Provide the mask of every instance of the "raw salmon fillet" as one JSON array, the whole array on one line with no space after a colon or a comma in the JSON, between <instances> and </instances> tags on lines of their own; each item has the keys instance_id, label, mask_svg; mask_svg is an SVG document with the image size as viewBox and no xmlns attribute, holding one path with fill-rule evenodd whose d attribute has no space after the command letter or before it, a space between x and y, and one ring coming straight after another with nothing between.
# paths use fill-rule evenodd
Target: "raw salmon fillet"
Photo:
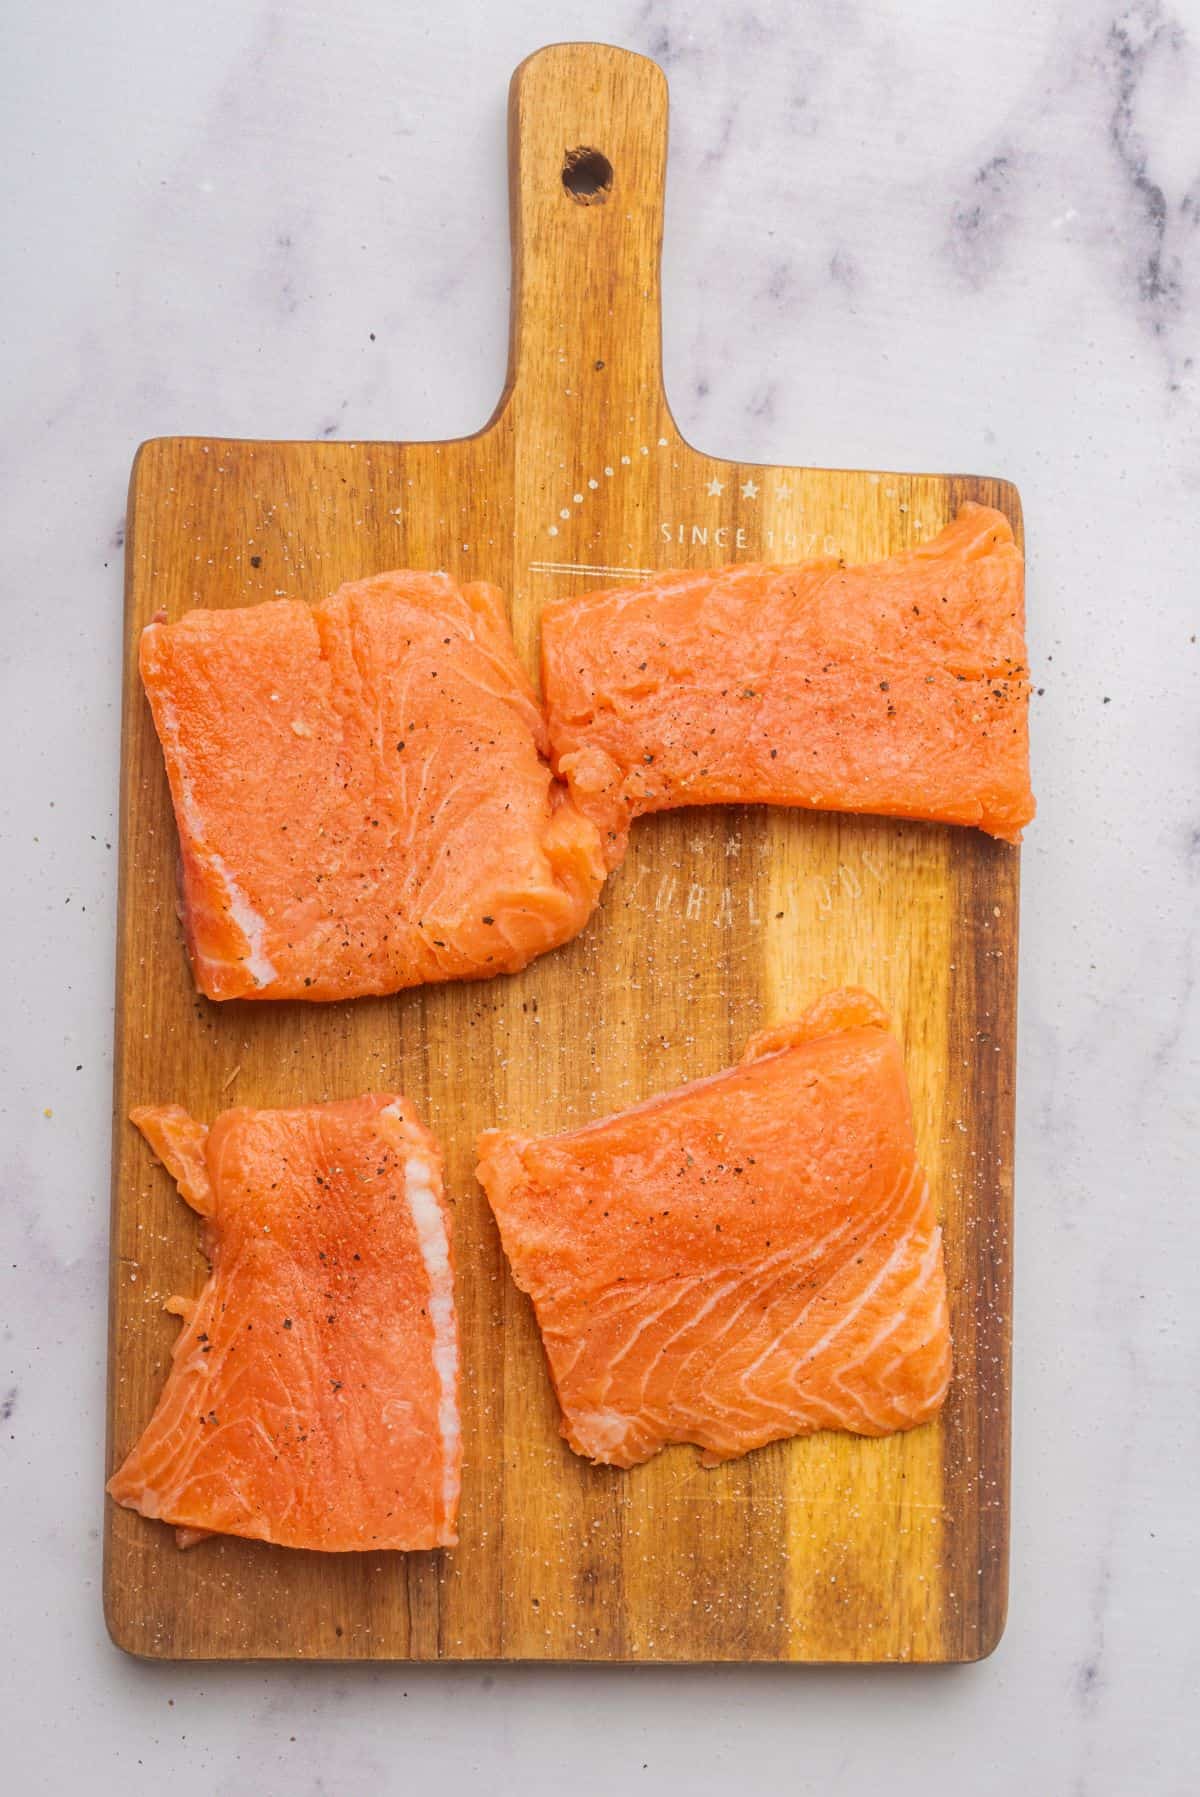
<instances>
[{"instance_id":1,"label":"raw salmon fillet","mask_svg":"<svg viewBox=\"0 0 1200 1797\"><path fill-rule=\"evenodd\" d=\"M350 584L316 607L288 599L231 610L194 610L174 624L151 623L140 640L141 671L166 761L182 851L182 905L195 982L208 997L339 999L390 992L426 981L482 977L516 969L579 932L595 904L605 871L597 834L548 770L545 723L515 652L499 590L482 583L460 587L446 574L394 572Z\"/></svg>"},{"instance_id":2,"label":"raw salmon fillet","mask_svg":"<svg viewBox=\"0 0 1200 1797\"><path fill-rule=\"evenodd\" d=\"M460 1475L459 1358L448 1218L442 1195L440 1151L404 1097L376 1095L290 1110L226 1110L207 1130L176 1105L136 1109L131 1116L175 1179L184 1198L202 1217L211 1274L197 1300L173 1298L167 1306L184 1319L167 1381L150 1423L107 1486L116 1502L177 1526L181 1546L214 1531L318 1551L425 1549L455 1545Z\"/></svg>"},{"instance_id":3,"label":"raw salmon fillet","mask_svg":"<svg viewBox=\"0 0 1200 1797\"><path fill-rule=\"evenodd\" d=\"M632 1468L671 1443L697 1443L709 1466L781 1438L830 1428L877 1436L926 1422L946 1395L951 1359L941 1232L915 1146L901 1050L878 1003L865 992L830 992L795 1023L752 1037L739 1066L572 1133L541 1139L495 1130L481 1138L479 1171L517 1285L532 1297L570 1447L597 1462Z\"/></svg>"},{"instance_id":4,"label":"raw salmon fillet","mask_svg":"<svg viewBox=\"0 0 1200 1797\"><path fill-rule=\"evenodd\" d=\"M556 770L602 833L610 868L624 855L630 820L645 812L711 802L754 802L971 824L1011 842L1035 813L1029 774L1023 563L1005 516L970 502L934 541L884 561L855 567L820 559L789 567L756 565L663 573L644 586L589 593L549 605L542 617L543 683Z\"/></svg>"}]
</instances>

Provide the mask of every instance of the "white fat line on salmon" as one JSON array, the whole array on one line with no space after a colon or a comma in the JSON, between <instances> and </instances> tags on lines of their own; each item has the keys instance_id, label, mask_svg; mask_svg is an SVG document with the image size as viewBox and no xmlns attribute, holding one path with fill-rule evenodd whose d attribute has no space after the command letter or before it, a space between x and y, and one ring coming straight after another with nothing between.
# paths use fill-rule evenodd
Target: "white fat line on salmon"
<instances>
[{"instance_id":1,"label":"white fat line on salmon","mask_svg":"<svg viewBox=\"0 0 1200 1797\"><path fill-rule=\"evenodd\" d=\"M434 1332L433 1361L439 1384L438 1420L443 1449L443 1502L446 1518L451 1517L459 1490L458 1447L461 1431L456 1394L459 1356L449 1244L444 1214L424 1159L411 1153L404 1162L405 1194L430 1286L429 1313ZM397 1105L388 1105L383 1114L403 1124L404 1120Z\"/></svg>"},{"instance_id":2,"label":"white fat line on salmon","mask_svg":"<svg viewBox=\"0 0 1200 1797\"><path fill-rule=\"evenodd\" d=\"M164 696L158 695L158 719L170 740L171 754L167 756L168 775L175 799L179 824L185 826L200 863L205 862L225 890L228 914L246 942L249 951L242 964L259 988L267 986L277 978L277 970L265 950L267 923L250 903L227 863L217 851L204 843L202 816L187 768L175 708ZM161 628L152 624L147 631ZM211 961L212 957L199 957Z\"/></svg>"},{"instance_id":3,"label":"white fat line on salmon","mask_svg":"<svg viewBox=\"0 0 1200 1797\"><path fill-rule=\"evenodd\" d=\"M877 1292L904 1263L911 1251L913 1237L919 1230L920 1212L928 1202L928 1186L923 1181L919 1202L909 1227L871 1279L860 1288L853 1303L846 1307L815 1343L808 1347L799 1366L794 1369L787 1382L794 1389L798 1389L798 1375L810 1369L814 1361L837 1340L868 1305ZM919 1176L915 1168L909 1182L909 1190L915 1185ZM873 1241L883 1233L877 1229Z\"/></svg>"}]
</instances>

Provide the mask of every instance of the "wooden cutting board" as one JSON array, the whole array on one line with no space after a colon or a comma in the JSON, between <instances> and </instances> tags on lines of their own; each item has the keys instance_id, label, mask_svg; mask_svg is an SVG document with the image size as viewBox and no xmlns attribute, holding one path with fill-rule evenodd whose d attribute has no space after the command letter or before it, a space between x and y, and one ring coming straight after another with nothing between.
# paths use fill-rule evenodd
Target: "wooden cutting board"
<instances>
[{"instance_id":1,"label":"wooden cutting board","mask_svg":"<svg viewBox=\"0 0 1200 1797\"><path fill-rule=\"evenodd\" d=\"M535 667L539 610L548 599L674 567L834 553L865 561L931 538L966 498L1001 507L1021 531L1018 494L1004 481L732 464L683 442L662 391L658 281L667 121L666 81L655 63L613 48L579 43L545 48L516 70L509 103L514 280L509 378L492 421L472 438L422 444L158 439L141 447L132 476L128 546L111 1290L109 1465L122 1458L151 1413L179 1326L161 1305L203 1282L197 1224L126 1118L133 1104L178 1100L205 1121L230 1104L280 1105L401 1087L445 1144L455 1219L464 1358L465 1462L459 1549L446 1553L319 1556L219 1538L180 1553L168 1528L107 1505L104 1606L113 1639L132 1652L164 1658L961 1661L989 1653L1003 1628L1007 1577L1012 1130L1019 853L971 830L758 808L696 809L643 820L594 920L578 940L517 976L335 1006L209 1004L193 992L176 917L176 838L161 757L136 673L137 636L154 611L322 596L347 579L393 567L439 568L506 588L519 647ZM921 1148L945 1222L957 1374L938 1423L879 1442L832 1434L777 1444L710 1472L681 1447L632 1472L590 1467L565 1448L529 1305L511 1284L473 1167L476 1132L495 1122L554 1132L730 1064L751 1033L841 981L867 985L891 1007L906 1049Z\"/></svg>"}]
</instances>

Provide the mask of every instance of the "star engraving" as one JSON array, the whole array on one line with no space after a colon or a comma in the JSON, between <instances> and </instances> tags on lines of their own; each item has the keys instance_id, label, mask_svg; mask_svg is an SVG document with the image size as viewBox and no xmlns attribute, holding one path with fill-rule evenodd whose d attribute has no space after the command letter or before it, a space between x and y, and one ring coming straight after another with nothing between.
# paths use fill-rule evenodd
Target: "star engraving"
<instances>
[{"instance_id":1,"label":"star engraving","mask_svg":"<svg viewBox=\"0 0 1200 1797\"><path fill-rule=\"evenodd\" d=\"M757 497L759 492L759 487L751 478L741 486L741 494L744 499L753 499Z\"/></svg>"},{"instance_id":2,"label":"star engraving","mask_svg":"<svg viewBox=\"0 0 1200 1797\"><path fill-rule=\"evenodd\" d=\"M718 478L714 477L707 485L706 491L709 496L718 496L724 491L724 483Z\"/></svg>"}]
</instances>

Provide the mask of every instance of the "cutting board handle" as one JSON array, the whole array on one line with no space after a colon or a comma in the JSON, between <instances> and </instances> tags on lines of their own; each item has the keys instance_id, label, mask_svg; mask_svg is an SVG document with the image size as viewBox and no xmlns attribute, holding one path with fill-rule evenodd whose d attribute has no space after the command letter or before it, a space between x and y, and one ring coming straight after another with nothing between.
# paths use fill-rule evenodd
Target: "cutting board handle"
<instances>
[{"instance_id":1,"label":"cutting board handle","mask_svg":"<svg viewBox=\"0 0 1200 1797\"><path fill-rule=\"evenodd\" d=\"M581 406L630 409L643 416L662 407L660 291L659 280L667 135L667 85L659 65L635 53L599 43L563 43L537 51L516 68L509 93L509 144L513 272L510 356L506 396L520 386L527 401L532 382L542 393L562 396L564 421Z\"/></svg>"}]
</instances>

